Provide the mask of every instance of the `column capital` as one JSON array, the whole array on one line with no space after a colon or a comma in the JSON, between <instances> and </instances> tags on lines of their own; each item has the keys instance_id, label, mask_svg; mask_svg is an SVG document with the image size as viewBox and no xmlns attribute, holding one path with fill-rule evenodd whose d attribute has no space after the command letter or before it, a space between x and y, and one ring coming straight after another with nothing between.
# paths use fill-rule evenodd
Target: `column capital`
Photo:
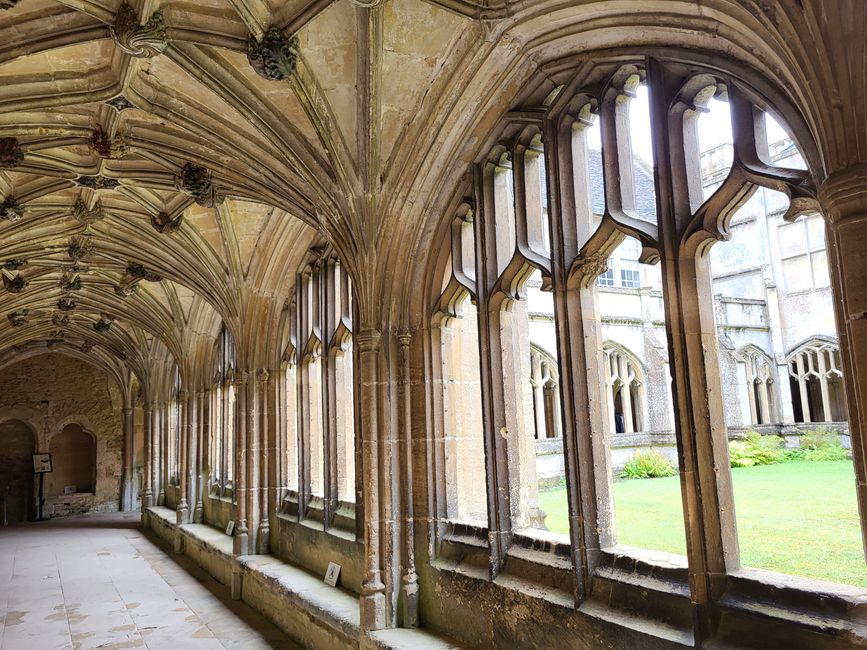
<instances>
[{"instance_id":1,"label":"column capital","mask_svg":"<svg viewBox=\"0 0 867 650\"><path fill-rule=\"evenodd\" d=\"M250 376L250 372L242 370L235 371L235 383L244 386L249 382Z\"/></svg>"},{"instance_id":2,"label":"column capital","mask_svg":"<svg viewBox=\"0 0 867 650\"><path fill-rule=\"evenodd\" d=\"M270 372L266 369L259 369L256 374L256 378L257 382L262 383L267 383L270 378Z\"/></svg>"},{"instance_id":3,"label":"column capital","mask_svg":"<svg viewBox=\"0 0 867 650\"><path fill-rule=\"evenodd\" d=\"M359 348L362 353L376 351L379 347L382 336L380 330L370 329L364 329L354 336Z\"/></svg>"},{"instance_id":4,"label":"column capital","mask_svg":"<svg viewBox=\"0 0 867 650\"><path fill-rule=\"evenodd\" d=\"M867 216L867 163L858 163L832 173L820 186L818 192L819 202L824 213L831 223L837 223L853 216Z\"/></svg>"},{"instance_id":5,"label":"column capital","mask_svg":"<svg viewBox=\"0 0 867 650\"><path fill-rule=\"evenodd\" d=\"M402 347L406 348L410 345L413 335L413 331L410 329L400 329L396 334L398 341Z\"/></svg>"}]
</instances>

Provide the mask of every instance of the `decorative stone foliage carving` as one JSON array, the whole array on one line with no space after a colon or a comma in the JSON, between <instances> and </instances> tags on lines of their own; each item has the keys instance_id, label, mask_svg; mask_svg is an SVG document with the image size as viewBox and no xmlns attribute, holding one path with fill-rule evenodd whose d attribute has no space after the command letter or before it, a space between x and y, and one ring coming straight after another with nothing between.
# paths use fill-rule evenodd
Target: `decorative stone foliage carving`
<instances>
[{"instance_id":1,"label":"decorative stone foliage carving","mask_svg":"<svg viewBox=\"0 0 867 650\"><path fill-rule=\"evenodd\" d=\"M119 95L103 103L110 106L119 112L135 107L127 98L122 95Z\"/></svg>"},{"instance_id":2,"label":"decorative stone foliage carving","mask_svg":"<svg viewBox=\"0 0 867 650\"><path fill-rule=\"evenodd\" d=\"M165 234L171 234L177 231L183 223L183 214L180 214L173 218L168 214L164 212L160 212L159 214L150 216L151 224L158 233Z\"/></svg>"},{"instance_id":3,"label":"decorative stone foliage carving","mask_svg":"<svg viewBox=\"0 0 867 650\"><path fill-rule=\"evenodd\" d=\"M88 188L94 190L113 189L119 186L119 181L116 179L110 178L100 175L95 176L80 176L76 181L79 186Z\"/></svg>"},{"instance_id":4,"label":"decorative stone foliage carving","mask_svg":"<svg viewBox=\"0 0 867 650\"><path fill-rule=\"evenodd\" d=\"M60 286L63 291L79 291L82 287L81 277L78 275L74 275L64 274L60 281Z\"/></svg>"},{"instance_id":5,"label":"decorative stone foliage carving","mask_svg":"<svg viewBox=\"0 0 867 650\"><path fill-rule=\"evenodd\" d=\"M573 273L579 273L589 280L593 280L604 273L608 270L608 256L601 253L597 253L589 256L580 256L576 258L572 269Z\"/></svg>"},{"instance_id":6,"label":"decorative stone foliage carving","mask_svg":"<svg viewBox=\"0 0 867 650\"><path fill-rule=\"evenodd\" d=\"M248 41L248 47L247 54L250 64L259 75L270 80L282 80L292 75L297 65L298 41L295 37L288 38L277 27L271 27L259 42L251 35Z\"/></svg>"},{"instance_id":7,"label":"decorative stone foliage carving","mask_svg":"<svg viewBox=\"0 0 867 650\"><path fill-rule=\"evenodd\" d=\"M56 340L61 340L65 338L65 332L59 328L55 330L51 330L49 334L50 338Z\"/></svg>"},{"instance_id":8,"label":"decorative stone foliage carving","mask_svg":"<svg viewBox=\"0 0 867 650\"><path fill-rule=\"evenodd\" d=\"M101 202L98 200L92 209L88 209L86 204L83 200L79 199L75 204L73 208L73 217L82 224L87 226L103 219L105 215L102 208Z\"/></svg>"},{"instance_id":9,"label":"decorative stone foliage carving","mask_svg":"<svg viewBox=\"0 0 867 650\"><path fill-rule=\"evenodd\" d=\"M3 268L11 271L18 270L22 268L27 264L27 260L23 258L13 258L3 262L2 266Z\"/></svg>"},{"instance_id":10,"label":"decorative stone foliage carving","mask_svg":"<svg viewBox=\"0 0 867 650\"><path fill-rule=\"evenodd\" d=\"M12 168L16 167L22 162L24 157L17 138L13 137L4 137L0 139L0 168Z\"/></svg>"},{"instance_id":11,"label":"decorative stone foliage carving","mask_svg":"<svg viewBox=\"0 0 867 650\"><path fill-rule=\"evenodd\" d=\"M116 295L122 298L126 298L133 295L137 292L138 288L137 284L120 284L114 286L114 291Z\"/></svg>"},{"instance_id":12,"label":"decorative stone foliage carving","mask_svg":"<svg viewBox=\"0 0 867 650\"><path fill-rule=\"evenodd\" d=\"M7 315L8 320L13 327L20 327L26 325L29 321L28 317L29 313L29 309L22 309L11 313Z\"/></svg>"},{"instance_id":13,"label":"decorative stone foliage carving","mask_svg":"<svg viewBox=\"0 0 867 650\"><path fill-rule=\"evenodd\" d=\"M93 324L94 330L98 332L103 333L107 332L110 328L114 319L106 314L101 314L100 319Z\"/></svg>"},{"instance_id":14,"label":"decorative stone foliage carving","mask_svg":"<svg viewBox=\"0 0 867 650\"><path fill-rule=\"evenodd\" d=\"M76 262L86 258L92 253L92 244L89 238L81 236L75 236L70 239L67 248L67 252L70 258Z\"/></svg>"},{"instance_id":15,"label":"decorative stone foliage carving","mask_svg":"<svg viewBox=\"0 0 867 650\"><path fill-rule=\"evenodd\" d=\"M67 297L63 297L58 301L57 305L58 309L65 312L69 312L75 310L76 304L71 298Z\"/></svg>"},{"instance_id":16,"label":"decorative stone foliage carving","mask_svg":"<svg viewBox=\"0 0 867 650\"><path fill-rule=\"evenodd\" d=\"M111 30L112 35L118 47L125 53L138 58L151 58L163 52L167 46L166 28L163 14L159 10L153 13L148 21L143 26L139 22L137 11L125 1L120 7Z\"/></svg>"},{"instance_id":17,"label":"decorative stone foliage carving","mask_svg":"<svg viewBox=\"0 0 867 650\"><path fill-rule=\"evenodd\" d=\"M218 194L213 184L211 171L193 163L187 163L175 176L175 185L178 190L194 198L196 203L204 207L212 208L222 203L225 198Z\"/></svg>"},{"instance_id":18,"label":"decorative stone foliage carving","mask_svg":"<svg viewBox=\"0 0 867 650\"><path fill-rule=\"evenodd\" d=\"M70 318L68 314L55 313L52 317L52 323L57 327L67 327L70 322Z\"/></svg>"},{"instance_id":19,"label":"decorative stone foliage carving","mask_svg":"<svg viewBox=\"0 0 867 650\"><path fill-rule=\"evenodd\" d=\"M91 352L95 345L92 341L84 340L80 346L80 352L87 353Z\"/></svg>"},{"instance_id":20,"label":"decorative stone foliage carving","mask_svg":"<svg viewBox=\"0 0 867 650\"><path fill-rule=\"evenodd\" d=\"M118 134L110 138L100 129L95 129L88 143L92 150L98 154L102 159L116 159L123 158L127 152L127 147L126 142L122 135Z\"/></svg>"},{"instance_id":21,"label":"decorative stone foliage carving","mask_svg":"<svg viewBox=\"0 0 867 650\"><path fill-rule=\"evenodd\" d=\"M127 268L126 271L128 275L137 280L144 280L150 282L160 282L163 278L158 274L148 271L143 265L136 263L130 263Z\"/></svg>"},{"instance_id":22,"label":"decorative stone foliage carving","mask_svg":"<svg viewBox=\"0 0 867 650\"><path fill-rule=\"evenodd\" d=\"M11 279L4 275L3 276L3 280L4 288L11 293L21 293L26 289L29 283L21 274L18 274Z\"/></svg>"},{"instance_id":23,"label":"decorative stone foliage carving","mask_svg":"<svg viewBox=\"0 0 867 650\"><path fill-rule=\"evenodd\" d=\"M23 215L23 208L15 198L11 196L7 196L0 205L0 217L9 221L17 221L21 219Z\"/></svg>"}]
</instances>

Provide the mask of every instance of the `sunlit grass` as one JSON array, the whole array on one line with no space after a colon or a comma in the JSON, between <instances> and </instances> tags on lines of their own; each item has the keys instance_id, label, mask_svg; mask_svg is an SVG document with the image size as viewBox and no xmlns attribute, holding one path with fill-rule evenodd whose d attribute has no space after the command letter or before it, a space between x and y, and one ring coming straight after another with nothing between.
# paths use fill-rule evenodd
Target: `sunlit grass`
<instances>
[{"instance_id":1,"label":"sunlit grass","mask_svg":"<svg viewBox=\"0 0 867 650\"><path fill-rule=\"evenodd\" d=\"M867 567L864 559L855 490L854 470L850 461L795 462L764 466L732 469L736 511L742 565L853 585L867 587ZM616 480L614 490L618 543L681 554L686 552L679 477L637 480ZM564 488L540 494L541 507L547 513L546 524L552 531L567 533L568 528Z\"/></svg>"}]
</instances>

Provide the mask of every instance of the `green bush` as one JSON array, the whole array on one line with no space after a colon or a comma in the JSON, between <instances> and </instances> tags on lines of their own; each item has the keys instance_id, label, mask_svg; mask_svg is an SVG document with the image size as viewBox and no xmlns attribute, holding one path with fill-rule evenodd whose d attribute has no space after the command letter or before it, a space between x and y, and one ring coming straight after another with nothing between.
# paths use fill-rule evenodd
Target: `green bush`
<instances>
[{"instance_id":1,"label":"green bush","mask_svg":"<svg viewBox=\"0 0 867 650\"><path fill-rule=\"evenodd\" d=\"M846 460L849 452L842 446L839 434L822 429L813 431L802 434L800 441L800 448L786 452L786 460L797 461L829 461Z\"/></svg>"},{"instance_id":2,"label":"green bush","mask_svg":"<svg viewBox=\"0 0 867 650\"><path fill-rule=\"evenodd\" d=\"M744 440L737 440L729 442L730 463L732 467L747 467L774 464L787 460L783 448L784 440L779 436L764 436L754 431L748 431Z\"/></svg>"},{"instance_id":3,"label":"green bush","mask_svg":"<svg viewBox=\"0 0 867 650\"><path fill-rule=\"evenodd\" d=\"M620 474L620 478L639 479L665 477L672 476L677 474L677 470L664 455L654 450L636 453L624 466Z\"/></svg>"}]
</instances>

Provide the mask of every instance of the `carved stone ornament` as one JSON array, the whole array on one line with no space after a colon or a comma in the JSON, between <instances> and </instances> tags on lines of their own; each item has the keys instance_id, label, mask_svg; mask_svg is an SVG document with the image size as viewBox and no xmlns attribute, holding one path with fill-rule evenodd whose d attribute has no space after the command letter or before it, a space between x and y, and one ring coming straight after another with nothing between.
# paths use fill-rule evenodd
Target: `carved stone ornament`
<instances>
[{"instance_id":1,"label":"carved stone ornament","mask_svg":"<svg viewBox=\"0 0 867 650\"><path fill-rule=\"evenodd\" d=\"M79 198L74 205L72 213L74 218L80 223L84 225L89 225L103 219L105 215L102 208L101 202L98 200L92 209L88 209L86 203Z\"/></svg>"},{"instance_id":2,"label":"carved stone ornament","mask_svg":"<svg viewBox=\"0 0 867 650\"><path fill-rule=\"evenodd\" d=\"M5 289L11 293L21 293L26 289L29 283L21 274L17 274L16 276L10 279L5 275L3 275L3 284Z\"/></svg>"},{"instance_id":3,"label":"carved stone ornament","mask_svg":"<svg viewBox=\"0 0 867 650\"><path fill-rule=\"evenodd\" d=\"M70 318L68 314L54 313L52 317L52 323L57 327L67 327L70 322Z\"/></svg>"},{"instance_id":4,"label":"carved stone ornament","mask_svg":"<svg viewBox=\"0 0 867 650\"><path fill-rule=\"evenodd\" d=\"M158 274L148 271L143 265L136 263L132 263L127 266L126 273L135 279L148 281L149 282L160 282L163 278Z\"/></svg>"},{"instance_id":5,"label":"carved stone ornament","mask_svg":"<svg viewBox=\"0 0 867 650\"><path fill-rule=\"evenodd\" d=\"M580 256L574 260L573 270L578 272L590 279L594 279L606 272L609 268L608 257L600 253L597 253L586 257Z\"/></svg>"},{"instance_id":6,"label":"carved stone ornament","mask_svg":"<svg viewBox=\"0 0 867 650\"><path fill-rule=\"evenodd\" d=\"M64 339L65 337L65 332L62 330L57 329L59 330L54 330L50 331L49 335L51 339Z\"/></svg>"},{"instance_id":7,"label":"carved stone ornament","mask_svg":"<svg viewBox=\"0 0 867 650\"><path fill-rule=\"evenodd\" d=\"M11 196L7 196L0 205L0 217L9 221L17 221L21 219L23 215L23 208L15 198Z\"/></svg>"},{"instance_id":8,"label":"carved stone ornament","mask_svg":"<svg viewBox=\"0 0 867 650\"><path fill-rule=\"evenodd\" d=\"M175 175L175 185L178 190L194 198L197 204L203 207L211 208L222 203L225 198L218 194L213 184L211 172L207 169L193 163L188 163Z\"/></svg>"},{"instance_id":9,"label":"carved stone ornament","mask_svg":"<svg viewBox=\"0 0 867 650\"><path fill-rule=\"evenodd\" d=\"M107 332L111 327L113 320L111 317L103 313L98 321L94 322L93 326L94 330L98 332L103 333Z\"/></svg>"},{"instance_id":10,"label":"carved stone ornament","mask_svg":"<svg viewBox=\"0 0 867 650\"><path fill-rule=\"evenodd\" d=\"M64 274L60 281L60 286L63 291L79 291L82 287L81 277L77 275L71 276L67 274Z\"/></svg>"},{"instance_id":11,"label":"carved stone ornament","mask_svg":"<svg viewBox=\"0 0 867 650\"><path fill-rule=\"evenodd\" d=\"M23 160L24 156L16 137L4 137L0 139L0 168L13 168L18 166Z\"/></svg>"},{"instance_id":12,"label":"carved stone ornament","mask_svg":"<svg viewBox=\"0 0 867 650\"><path fill-rule=\"evenodd\" d=\"M292 75L296 68L298 57L298 41L296 37L287 38L277 27L270 27L260 42L251 35L248 40L248 47L247 52L248 60L255 71L261 76L270 80L283 80Z\"/></svg>"},{"instance_id":13,"label":"carved stone ornament","mask_svg":"<svg viewBox=\"0 0 867 650\"><path fill-rule=\"evenodd\" d=\"M0 0L0 9L7 10L13 8L17 5L20 0Z\"/></svg>"},{"instance_id":14,"label":"carved stone ornament","mask_svg":"<svg viewBox=\"0 0 867 650\"><path fill-rule=\"evenodd\" d=\"M7 315L8 320L13 327L18 327L26 325L28 323L28 319L29 309L23 309L11 313Z\"/></svg>"},{"instance_id":15,"label":"carved stone ornament","mask_svg":"<svg viewBox=\"0 0 867 650\"><path fill-rule=\"evenodd\" d=\"M122 95L117 96L104 102L106 105L110 106L119 112L136 107L127 98Z\"/></svg>"},{"instance_id":16,"label":"carved stone ornament","mask_svg":"<svg viewBox=\"0 0 867 650\"><path fill-rule=\"evenodd\" d=\"M122 298L126 298L131 296L137 292L138 288L137 284L122 284L114 286L114 291L116 295Z\"/></svg>"},{"instance_id":17,"label":"carved stone ornament","mask_svg":"<svg viewBox=\"0 0 867 650\"><path fill-rule=\"evenodd\" d=\"M182 213L173 218L165 212L160 212L159 214L150 216L151 225L161 234L171 234L177 231L183 223L183 215Z\"/></svg>"},{"instance_id":18,"label":"carved stone ornament","mask_svg":"<svg viewBox=\"0 0 867 650\"><path fill-rule=\"evenodd\" d=\"M111 139L100 129L95 129L88 143L91 149L104 159L119 159L124 157L127 152L127 147L126 142L122 135L116 135Z\"/></svg>"},{"instance_id":19,"label":"carved stone ornament","mask_svg":"<svg viewBox=\"0 0 867 650\"><path fill-rule=\"evenodd\" d=\"M76 303L72 299L68 297L63 297L58 301L57 305L58 309L62 311L67 312L73 311L76 307Z\"/></svg>"},{"instance_id":20,"label":"carved stone ornament","mask_svg":"<svg viewBox=\"0 0 867 650\"><path fill-rule=\"evenodd\" d=\"M143 26L139 22L137 11L128 2L123 2L116 15L114 25L111 26L111 33L119 49L135 58L150 58L156 56L164 51L168 45L165 22L162 12L159 10L153 13L148 21Z\"/></svg>"},{"instance_id":21,"label":"carved stone ornament","mask_svg":"<svg viewBox=\"0 0 867 650\"><path fill-rule=\"evenodd\" d=\"M4 261L2 265L5 269L12 271L20 269L27 265L27 260L23 258L15 258Z\"/></svg>"},{"instance_id":22,"label":"carved stone ornament","mask_svg":"<svg viewBox=\"0 0 867 650\"><path fill-rule=\"evenodd\" d=\"M79 186L95 190L113 189L119 186L119 181L116 179L106 177L101 175L95 176L80 176L76 181Z\"/></svg>"},{"instance_id":23,"label":"carved stone ornament","mask_svg":"<svg viewBox=\"0 0 867 650\"><path fill-rule=\"evenodd\" d=\"M79 348L81 352L86 353L91 352L95 344L90 341L86 340L82 342Z\"/></svg>"},{"instance_id":24,"label":"carved stone ornament","mask_svg":"<svg viewBox=\"0 0 867 650\"><path fill-rule=\"evenodd\" d=\"M79 261L88 257L92 251L92 244L89 238L80 236L71 237L67 247L67 251L70 258L75 261Z\"/></svg>"}]
</instances>

